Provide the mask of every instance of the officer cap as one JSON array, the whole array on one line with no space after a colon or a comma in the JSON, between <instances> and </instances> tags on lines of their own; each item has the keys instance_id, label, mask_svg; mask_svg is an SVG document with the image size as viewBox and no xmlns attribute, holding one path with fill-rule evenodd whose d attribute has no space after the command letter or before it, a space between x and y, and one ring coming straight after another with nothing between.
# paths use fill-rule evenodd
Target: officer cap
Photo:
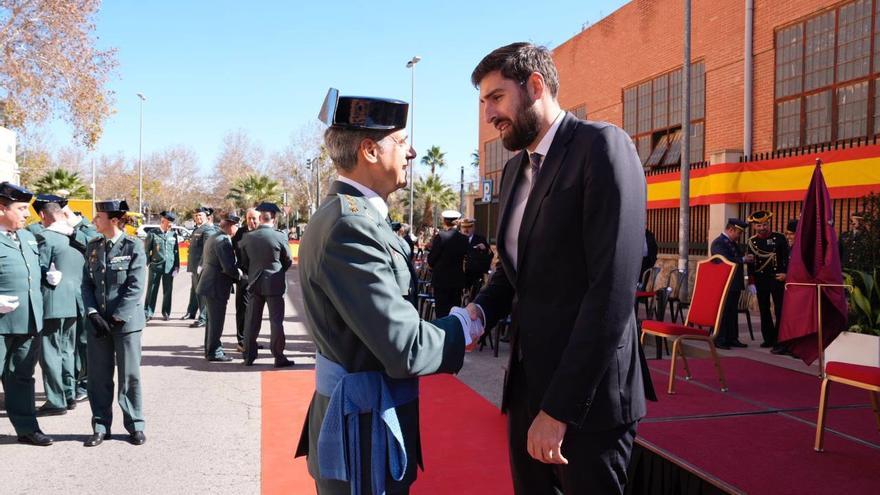
<instances>
[{"instance_id":1,"label":"officer cap","mask_svg":"<svg viewBox=\"0 0 880 495\"><path fill-rule=\"evenodd\" d=\"M227 213L221 220L232 224L238 224L242 221L240 217L233 213Z\"/></svg>"},{"instance_id":2,"label":"officer cap","mask_svg":"<svg viewBox=\"0 0 880 495\"><path fill-rule=\"evenodd\" d=\"M732 226L742 231L749 227L749 224L735 217L732 217L728 219L727 225Z\"/></svg>"},{"instance_id":3,"label":"officer cap","mask_svg":"<svg viewBox=\"0 0 880 495\"><path fill-rule=\"evenodd\" d=\"M115 212L125 212L129 211L129 206L125 200L117 200L113 200L99 201L95 203L95 208L97 212L106 212L110 213Z\"/></svg>"},{"instance_id":4,"label":"officer cap","mask_svg":"<svg viewBox=\"0 0 880 495\"><path fill-rule=\"evenodd\" d=\"M461 213L455 210L444 210L441 214L442 218L446 220L455 220L461 217L462 215Z\"/></svg>"},{"instance_id":5,"label":"officer cap","mask_svg":"<svg viewBox=\"0 0 880 495\"><path fill-rule=\"evenodd\" d=\"M318 118L327 125L331 127L354 130L386 130L390 131L403 129L407 126L408 103L399 100L383 98L350 96L339 96L339 91L331 87L328 92Z\"/></svg>"},{"instance_id":6,"label":"officer cap","mask_svg":"<svg viewBox=\"0 0 880 495\"><path fill-rule=\"evenodd\" d=\"M194 213L204 213L207 215L211 215L215 212L212 208L204 206L201 206L196 209L195 209Z\"/></svg>"},{"instance_id":7,"label":"officer cap","mask_svg":"<svg viewBox=\"0 0 880 495\"><path fill-rule=\"evenodd\" d=\"M8 199L14 202L29 202L34 196L32 192L21 186L4 181L5 182L0 183L0 197Z\"/></svg>"},{"instance_id":8,"label":"officer cap","mask_svg":"<svg viewBox=\"0 0 880 495\"><path fill-rule=\"evenodd\" d=\"M768 222L773 216L772 212L764 210L760 210L752 213L747 219L748 223L758 223L760 224Z\"/></svg>"},{"instance_id":9,"label":"officer cap","mask_svg":"<svg viewBox=\"0 0 880 495\"><path fill-rule=\"evenodd\" d=\"M402 223L400 222L392 222L391 225L391 227L394 232L398 232L401 228L402 227Z\"/></svg>"},{"instance_id":10,"label":"officer cap","mask_svg":"<svg viewBox=\"0 0 880 495\"><path fill-rule=\"evenodd\" d=\"M786 229L787 232L795 233L797 230L798 220L796 219L792 219L788 221Z\"/></svg>"},{"instance_id":11,"label":"officer cap","mask_svg":"<svg viewBox=\"0 0 880 495\"><path fill-rule=\"evenodd\" d=\"M32 205L35 211L39 213L47 204L52 203L56 203L62 208L66 206L68 202L68 200L59 196L48 194L37 194Z\"/></svg>"},{"instance_id":12,"label":"officer cap","mask_svg":"<svg viewBox=\"0 0 880 495\"><path fill-rule=\"evenodd\" d=\"M260 212L269 212L275 214L279 213L281 211L279 207L274 203L268 202L263 202L258 205L255 209Z\"/></svg>"},{"instance_id":13,"label":"officer cap","mask_svg":"<svg viewBox=\"0 0 880 495\"><path fill-rule=\"evenodd\" d=\"M463 227L469 227L474 226L475 222L475 219L466 217L464 218L463 218L459 221L459 225Z\"/></svg>"},{"instance_id":14,"label":"officer cap","mask_svg":"<svg viewBox=\"0 0 880 495\"><path fill-rule=\"evenodd\" d=\"M176 220L176 216L174 212L170 211L163 211L159 213L161 217L166 219L169 221L173 222Z\"/></svg>"}]
</instances>

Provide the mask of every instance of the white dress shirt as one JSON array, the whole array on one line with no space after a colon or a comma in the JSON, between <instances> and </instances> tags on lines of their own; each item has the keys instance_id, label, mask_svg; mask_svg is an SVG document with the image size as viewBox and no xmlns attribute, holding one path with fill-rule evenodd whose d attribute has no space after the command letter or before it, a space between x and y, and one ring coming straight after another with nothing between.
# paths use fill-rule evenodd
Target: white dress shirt
<instances>
[{"instance_id":1,"label":"white dress shirt","mask_svg":"<svg viewBox=\"0 0 880 495\"><path fill-rule=\"evenodd\" d=\"M337 180L350 185L360 191L368 202L377 209L383 218L388 216L389 209L386 202L376 192L365 186L349 178L338 175Z\"/></svg>"}]
</instances>

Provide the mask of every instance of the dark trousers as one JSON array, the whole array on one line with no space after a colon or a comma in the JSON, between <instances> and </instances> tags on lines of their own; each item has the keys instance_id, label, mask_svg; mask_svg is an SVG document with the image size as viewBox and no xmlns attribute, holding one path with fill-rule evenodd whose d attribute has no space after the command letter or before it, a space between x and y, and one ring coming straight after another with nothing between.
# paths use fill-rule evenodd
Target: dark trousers
<instances>
[{"instance_id":1,"label":"dark trousers","mask_svg":"<svg viewBox=\"0 0 880 495\"><path fill-rule=\"evenodd\" d=\"M738 303L740 294L740 290L730 289L726 299L721 320L719 332L715 340L716 344L728 345L733 342L738 341L739 334L738 317Z\"/></svg>"},{"instance_id":2,"label":"dark trousers","mask_svg":"<svg viewBox=\"0 0 880 495\"><path fill-rule=\"evenodd\" d=\"M84 310L78 302L78 313L76 321L75 333L74 356L74 363L76 382L76 394L87 394L87 378L88 374L87 365L87 325L88 327L87 318L84 313Z\"/></svg>"},{"instance_id":3,"label":"dark trousers","mask_svg":"<svg viewBox=\"0 0 880 495\"><path fill-rule=\"evenodd\" d=\"M775 279L775 275L755 274L754 278L761 318L761 331L764 343L771 345L777 345L779 323L782 312L783 299L784 295L784 283ZM772 313L770 307L771 297L774 305L774 310Z\"/></svg>"},{"instance_id":4,"label":"dark trousers","mask_svg":"<svg viewBox=\"0 0 880 495\"><path fill-rule=\"evenodd\" d=\"M609 430L596 432L577 431L569 426L563 440L561 452L569 461L568 465L545 464L531 457L527 449L527 433L538 412L538 407L529 406L527 398L527 386L521 368L511 375L512 382L509 387L508 424L509 454L514 493L520 495L564 494L569 495L592 494L622 494L627 481L627 470L637 429L637 422Z\"/></svg>"},{"instance_id":5,"label":"dark trousers","mask_svg":"<svg viewBox=\"0 0 880 495\"><path fill-rule=\"evenodd\" d=\"M41 351L39 360L42 371L44 388L46 395L46 402L50 408L66 408L67 404L74 400L76 386L74 353L76 317L68 318L52 318L44 320L44 326L40 334L41 342Z\"/></svg>"},{"instance_id":6,"label":"dark trousers","mask_svg":"<svg viewBox=\"0 0 880 495\"><path fill-rule=\"evenodd\" d=\"M243 346L245 341L246 312L249 298L249 294L244 283L237 283L235 286L235 297L236 319L236 329L237 343Z\"/></svg>"},{"instance_id":7,"label":"dark trousers","mask_svg":"<svg viewBox=\"0 0 880 495\"><path fill-rule=\"evenodd\" d=\"M174 278L172 273L161 273L159 270L149 269L148 275L147 292L144 306L146 319L150 319L154 313L158 296L160 283L162 287L162 316L170 315L173 287L173 280Z\"/></svg>"},{"instance_id":8,"label":"dark trousers","mask_svg":"<svg viewBox=\"0 0 880 495\"><path fill-rule=\"evenodd\" d=\"M92 412L92 425L95 432L109 433L112 422L112 407L114 387L114 364L119 382L117 401L123 413L123 423L126 430L130 433L144 430L142 388L140 382L141 348L141 331L125 333L113 333L100 339L96 337L94 330L90 329L88 335L89 374L88 391L90 405Z\"/></svg>"},{"instance_id":9,"label":"dark trousers","mask_svg":"<svg viewBox=\"0 0 880 495\"><path fill-rule=\"evenodd\" d=\"M225 354L222 349L221 339L223 332L228 299L223 299L210 297L206 297L207 322L205 328L205 357L208 359L221 357Z\"/></svg>"},{"instance_id":10,"label":"dark trousers","mask_svg":"<svg viewBox=\"0 0 880 495\"><path fill-rule=\"evenodd\" d=\"M457 306L461 304L462 290L461 288L440 288L434 287L435 308L436 318L448 316L453 306Z\"/></svg>"},{"instance_id":11,"label":"dark trousers","mask_svg":"<svg viewBox=\"0 0 880 495\"><path fill-rule=\"evenodd\" d=\"M207 320L206 302L206 298L203 296L196 295L197 302L198 306L198 314L197 321L202 324L206 324ZM200 274L195 272L192 275L192 281L193 287L197 287L200 279ZM194 311L192 314L195 315Z\"/></svg>"},{"instance_id":12,"label":"dark trousers","mask_svg":"<svg viewBox=\"0 0 880 495\"><path fill-rule=\"evenodd\" d=\"M250 292L247 308L247 322L245 336L245 363L251 363L257 358L257 338L260 332L264 306L268 306L270 323L270 350L276 360L284 360L285 338L283 328L284 306L284 295L266 296Z\"/></svg>"},{"instance_id":13,"label":"dark trousers","mask_svg":"<svg viewBox=\"0 0 880 495\"><path fill-rule=\"evenodd\" d=\"M198 274L195 272L191 272L191 287L189 300L187 308L186 314L191 316L195 318L197 315L200 308L199 296L195 292L198 280Z\"/></svg>"},{"instance_id":14,"label":"dark trousers","mask_svg":"<svg viewBox=\"0 0 880 495\"><path fill-rule=\"evenodd\" d=\"M5 397L5 410L18 436L32 433L39 429L35 413L35 384L34 373L40 350L40 340L36 334L5 334L0 336L4 341L4 352L2 358L2 381Z\"/></svg>"}]
</instances>

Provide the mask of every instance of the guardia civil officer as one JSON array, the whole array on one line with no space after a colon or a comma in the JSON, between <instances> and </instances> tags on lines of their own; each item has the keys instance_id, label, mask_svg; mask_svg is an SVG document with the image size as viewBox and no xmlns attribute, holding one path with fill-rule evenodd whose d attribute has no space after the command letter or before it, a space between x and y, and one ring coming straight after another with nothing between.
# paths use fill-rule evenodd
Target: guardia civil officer
<instances>
[{"instance_id":1,"label":"guardia civil officer","mask_svg":"<svg viewBox=\"0 0 880 495\"><path fill-rule=\"evenodd\" d=\"M173 211L161 211L160 216L160 226L158 232L150 232L145 240L145 251L148 257L148 273L147 294L144 307L147 322L152 318L157 300L160 283L162 287L162 318L166 321L170 318L171 306L173 294L173 281L179 270L180 263L179 246L180 239L176 231L173 227L173 222L177 219Z\"/></svg>"},{"instance_id":2,"label":"guardia civil officer","mask_svg":"<svg viewBox=\"0 0 880 495\"><path fill-rule=\"evenodd\" d=\"M34 195L25 188L3 181L0 185L0 339L3 343L0 358L6 413L14 428L19 442L41 446L51 445L53 440L41 432L36 418L35 409L34 371L40 350L39 334L43 324L43 303L40 289L41 273L38 254L38 243L32 233L24 229L26 220L29 215L29 203Z\"/></svg>"},{"instance_id":3,"label":"guardia civil officer","mask_svg":"<svg viewBox=\"0 0 880 495\"><path fill-rule=\"evenodd\" d=\"M435 299L436 317L447 316L452 307L461 304L462 292L465 286L464 261L468 251L468 239L455 228L455 223L462 214L454 210L446 210L441 213L444 226L444 230L433 237L427 260L431 268L431 283Z\"/></svg>"},{"instance_id":4,"label":"guardia civil officer","mask_svg":"<svg viewBox=\"0 0 880 495\"><path fill-rule=\"evenodd\" d=\"M188 309L184 319L197 318L189 327L204 327L206 322L205 301L196 295L195 290L198 284L204 246L205 241L210 237L220 232L213 222L213 209L202 206L195 210L193 217L196 227L189 241L188 260L187 271L192 275L191 295Z\"/></svg>"},{"instance_id":5,"label":"guardia civil officer","mask_svg":"<svg viewBox=\"0 0 880 495\"><path fill-rule=\"evenodd\" d=\"M84 256L74 245L75 241L73 229L66 220L61 204L66 203L62 198L39 195L37 200L45 228L36 236L39 243L40 264L43 275L42 293L44 304L44 319L40 363L42 369L46 401L37 411L38 416L63 414L76 407L75 396L76 381L74 352L76 323L78 315L77 298L80 294L83 274Z\"/></svg>"},{"instance_id":6,"label":"guardia civil officer","mask_svg":"<svg viewBox=\"0 0 880 495\"><path fill-rule=\"evenodd\" d=\"M295 363L284 356L285 338L283 329L284 307L284 295L286 291L286 273L292 264L287 236L282 232L275 229L275 218L280 209L273 203L264 202L257 206L256 210L259 214L259 224L257 229L243 237L240 243L241 255L241 265L246 267L248 297L247 318L245 330L245 351L243 357L245 366L251 366L258 355L257 340L261 327L264 306L268 306L270 325L270 349L275 361L275 368L291 366Z\"/></svg>"},{"instance_id":7,"label":"guardia civil officer","mask_svg":"<svg viewBox=\"0 0 880 495\"><path fill-rule=\"evenodd\" d=\"M752 224L755 233L748 239L747 248L754 259L748 266L750 284L754 284L761 316L761 331L763 339L760 347L773 349L770 351L778 355L784 351L777 344L779 321L781 317L784 293L784 282L789 259L789 248L785 236L778 232L772 232L769 221L774 216L772 212L761 210L752 213L747 220ZM773 303L774 311L771 311L771 297Z\"/></svg>"},{"instance_id":8,"label":"guardia civil officer","mask_svg":"<svg viewBox=\"0 0 880 495\"><path fill-rule=\"evenodd\" d=\"M95 226L102 236L88 243L86 254L86 268L83 281L83 296L88 317L91 324L88 335L88 382L93 432L83 445L90 447L99 445L110 436L112 421L112 403L114 396L114 362L118 372L118 402L123 414L123 425L129 434L128 441L136 446L145 442L140 372L141 356L141 336L145 323L142 299L144 295L146 258L142 240L124 233L125 213L130 209L123 199L96 202Z\"/></svg>"},{"instance_id":9,"label":"guardia civil officer","mask_svg":"<svg viewBox=\"0 0 880 495\"><path fill-rule=\"evenodd\" d=\"M37 214L40 220L25 227L35 236L44 230L51 222L51 220L47 221L46 215L43 210L43 209L51 200L59 204L63 207L67 205L67 200L58 196L49 194L37 194L31 206Z\"/></svg>"},{"instance_id":10,"label":"guardia civil officer","mask_svg":"<svg viewBox=\"0 0 880 495\"><path fill-rule=\"evenodd\" d=\"M729 289L722 316L719 332L715 340L716 347L727 350L733 347L748 347L739 340L737 307L740 293L744 288L744 264L751 263L754 259L753 254L745 254L738 244L740 237L748 227L748 223L736 218L729 218L724 230L717 238L712 241L710 249L710 255L719 255L731 262L736 264L736 269Z\"/></svg>"},{"instance_id":11,"label":"guardia civil officer","mask_svg":"<svg viewBox=\"0 0 880 495\"><path fill-rule=\"evenodd\" d=\"M245 278L240 278L235 285L236 336L237 338L237 351L244 353L246 315L248 300L248 293ZM236 232L231 239L239 268L246 272L247 268L241 265L241 257L240 242L244 235L255 230L258 224L259 214L252 206L245 211L245 222ZM259 344L257 348L262 348Z\"/></svg>"},{"instance_id":12,"label":"guardia civil officer","mask_svg":"<svg viewBox=\"0 0 880 495\"><path fill-rule=\"evenodd\" d=\"M233 214L228 214L221 220L220 227L221 233L210 237L205 243L203 254L203 267L196 291L198 295L205 298L207 314L207 324L205 328L205 357L208 361L219 362L227 362L233 359L224 353L221 344L221 339L225 322L226 308L233 284L241 278L242 273L238 266L231 239L236 233L241 219Z\"/></svg>"}]
</instances>

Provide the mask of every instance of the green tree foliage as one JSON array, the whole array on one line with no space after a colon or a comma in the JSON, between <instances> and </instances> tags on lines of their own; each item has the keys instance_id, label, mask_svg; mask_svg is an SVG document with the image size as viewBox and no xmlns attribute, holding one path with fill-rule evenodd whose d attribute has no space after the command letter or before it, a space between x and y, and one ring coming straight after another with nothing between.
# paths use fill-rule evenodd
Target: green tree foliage
<instances>
[{"instance_id":1,"label":"green tree foliage","mask_svg":"<svg viewBox=\"0 0 880 495\"><path fill-rule=\"evenodd\" d=\"M436 212L440 210L457 207L459 198L449 185L443 183L439 176L435 175L431 175L423 180L419 180L415 183L414 194L416 203L422 205L422 214L420 219L414 219L414 222L422 226L433 226ZM405 197L404 201L408 206L408 198Z\"/></svg>"},{"instance_id":2,"label":"green tree foliage","mask_svg":"<svg viewBox=\"0 0 880 495\"><path fill-rule=\"evenodd\" d=\"M429 148L421 160L421 164L430 167L430 176L435 176L437 169L441 169L446 166L445 152L441 151L440 147L435 145Z\"/></svg>"},{"instance_id":3,"label":"green tree foliage","mask_svg":"<svg viewBox=\"0 0 880 495\"><path fill-rule=\"evenodd\" d=\"M33 184L33 189L36 193L43 194L52 194L64 197L77 198L91 198L91 194L89 188L76 172L72 172L62 169L54 169L44 175Z\"/></svg>"},{"instance_id":4,"label":"green tree foliage","mask_svg":"<svg viewBox=\"0 0 880 495\"><path fill-rule=\"evenodd\" d=\"M282 194L281 183L265 175L257 174L250 174L235 180L226 197L226 198L234 203L237 208L243 209L254 206L262 202L280 202Z\"/></svg>"}]
</instances>

